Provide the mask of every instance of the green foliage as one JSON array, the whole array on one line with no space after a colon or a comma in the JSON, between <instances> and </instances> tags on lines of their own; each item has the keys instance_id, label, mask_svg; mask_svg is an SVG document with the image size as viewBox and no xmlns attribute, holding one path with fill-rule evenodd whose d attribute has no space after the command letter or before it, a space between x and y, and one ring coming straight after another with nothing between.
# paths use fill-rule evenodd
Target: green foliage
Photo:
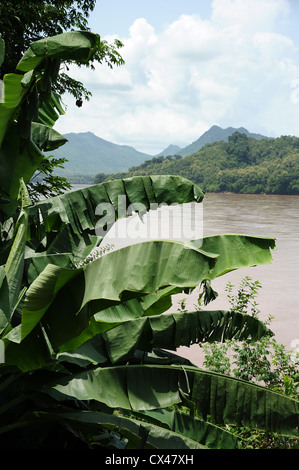
<instances>
[{"instance_id":1,"label":"green foliage","mask_svg":"<svg viewBox=\"0 0 299 470\"><path fill-rule=\"evenodd\" d=\"M228 355L229 347L227 343L221 344L216 343L207 344L203 345L203 349L205 353L205 358L203 362L203 366L208 370L221 373L228 374L230 373L231 367L230 361Z\"/></svg>"},{"instance_id":2,"label":"green foliage","mask_svg":"<svg viewBox=\"0 0 299 470\"><path fill-rule=\"evenodd\" d=\"M225 291L227 292L227 296L232 310L237 311L241 313L249 313L250 308L250 314L254 317L258 317L259 313L258 305L255 299L258 295L258 291L262 286L259 281L253 281L249 276L245 276L241 281L236 295L233 295L233 290L234 286L229 281L226 285Z\"/></svg>"},{"instance_id":3,"label":"green foliage","mask_svg":"<svg viewBox=\"0 0 299 470\"><path fill-rule=\"evenodd\" d=\"M71 189L72 187L68 180L64 177L56 176L53 173L54 169L59 168L63 168L64 163L68 160L63 158L59 159L53 158L46 158L41 162L39 170L32 177L28 184L28 189L32 202L38 202L42 198L47 198L62 194L66 191Z\"/></svg>"},{"instance_id":4,"label":"green foliage","mask_svg":"<svg viewBox=\"0 0 299 470\"><path fill-rule=\"evenodd\" d=\"M203 345L205 356L203 364L208 370L224 373L252 383L262 384L271 389L283 394L294 398L298 398L299 376L299 353L287 351L286 345L278 344L274 337L267 335L257 341L249 338L243 341L229 340L225 344L215 343ZM236 295L232 295L233 286L229 281L226 288L232 310L244 313L250 310L253 317L258 318L259 313L255 299L261 286L260 281L252 281L250 277L245 277L241 282ZM247 448L298 448L298 439L286 439L278 433L261 433L245 427L235 428L234 432L242 438L243 446ZM269 317L266 323L270 323L273 317Z\"/></svg>"},{"instance_id":5,"label":"green foliage","mask_svg":"<svg viewBox=\"0 0 299 470\"><path fill-rule=\"evenodd\" d=\"M250 160L249 154L250 150L249 144L249 140L247 136L236 131L233 135L228 138L228 143L226 147L226 151L228 155L227 164L228 168L247 166Z\"/></svg>"},{"instance_id":6,"label":"green foliage","mask_svg":"<svg viewBox=\"0 0 299 470\"><path fill-rule=\"evenodd\" d=\"M2 0L0 6L0 29L3 39L6 44L6 53L4 62L0 69L0 78L9 73L14 72L18 63L25 51L29 48L31 44L43 38L61 34L70 30L89 31L88 24L88 18L95 6L95 0L82 1L64 0L54 0L50 1L38 0L31 2L24 0L13 1L9 0ZM93 68L95 62L101 63L105 62L110 67L123 64L123 60L118 51L123 45L118 39L112 45L103 40L96 54L88 61L87 65ZM60 95L67 92L74 96L76 100L84 99L89 100L91 94L82 83L75 80L64 71L58 78L53 89ZM67 72L68 60L64 65Z\"/></svg>"},{"instance_id":7,"label":"green foliage","mask_svg":"<svg viewBox=\"0 0 299 470\"><path fill-rule=\"evenodd\" d=\"M124 63L118 50L124 45L117 39L112 45L98 36L97 45L89 43L89 51L85 50L82 43L84 34L87 39L89 13L94 9L95 0L82 1L62 0L47 1L41 0L30 2L23 0L16 1L5 0L0 3L0 29L2 38L0 44L0 77L5 83L8 110L12 108L10 92L10 83L14 87L19 86L19 102L15 101L16 109L14 115L8 111L5 116L0 112L1 120L7 121L11 119L18 122L18 132L22 139L27 139L30 134L30 122L35 121L53 127L59 114L64 114L60 101L60 96L66 92L74 96L77 105L81 107L83 99L90 100L91 94L82 83L68 76L69 64L84 65L93 69L95 63L106 63L109 67L118 66ZM29 160L34 158L36 169L35 180L30 183L29 190L34 201L41 197L48 197L62 193L71 188L70 184L64 176L57 175L56 171L67 161L64 155L59 158L43 157L36 152L34 148L24 150L24 142L20 141L16 146L22 146L21 153L26 155L22 176L28 184L28 178L24 168L31 167ZM71 54L65 49L64 55L59 58L55 53L55 42L51 51L51 44L45 42L44 38L60 35L73 29L81 31L81 47L77 47L79 55L74 52L75 46ZM68 34L70 41L69 46L79 45L75 38L80 35L76 32ZM33 57L24 65L21 60L25 52ZM4 191L4 197L10 196L9 188L1 184ZM19 71L32 72L33 76L25 73L23 81ZM51 148L42 148L44 152L59 148L53 144ZM17 153L18 148L8 150L12 153ZM47 49L43 55L42 49L47 43ZM17 69L19 77L20 82L15 74ZM32 139L35 144L36 140L32 135ZM36 52L40 45L40 53ZM24 88L28 88L26 94Z\"/></svg>"},{"instance_id":8,"label":"green foliage","mask_svg":"<svg viewBox=\"0 0 299 470\"><path fill-rule=\"evenodd\" d=\"M269 247L274 247L273 240L235 235L206 237L198 250L196 239L186 245L175 242L143 243L114 252L99 248L95 259L83 240L92 227L96 227L97 219L87 221L86 205L96 206L104 197L117 202L117 194L127 193L129 204L150 197L152 201L182 202L202 199L203 195L199 188L179 177L147 177L107 183L37 203L39 218L34 220L34 210L30 212L29 233L34 234L35 224L42 238L44 251L33 251L33 237L27 247L31 247L31 257L27 261L23 281L30 282L22 308L22 317L15 311L12 323L4 324L2 339L5 345L5 362L0 369L3 393L0 398L10 397L2 410L3 424L0 430L4 447L12 439L20 439L25 448L33 444L35 448L56 447L72 448L77 442L73 435L80 436L79 446L92 447L96 446L160 448L238 448L240 439L222 428L227 423L249 425L257 420L262 430L270 421L268 415L274 405L280 419L271 422L271 428L293 435L296 405L292 400L278 397L275 392L267 391L267 406L257 413L253 406L248 414L248 399L266 393L264 389L243 382L239 384L222 374L206 373L191 365L187 361L160 348L175 348L195 342L248 337L263 337L267 331L257 319L248 317L242 313L214 312L185 312L169 315L165 314L172 294L194 287L204 278L211 279L239 266L271 262ZM80 268L69 267L75 252L67 254L59 220L69 227L68 236L80 237L82 246L77 248L77 255L83 262ZM173 406L184 406L190 415L176 411L170 421L166 420L168 409ZM46 232L55 255L51 255L44 238ZM239 246L239 252L230 257L231 246ZM241 399L238 389L241 385L247 398ZM233 410L237 403L239 411L237 423ZM49 262L59 263L59 255L68 268ZM49 433L56 434L55 442L49 442ZM122 275L118 276L119 266L123 266ZM176 272L179 259L182 270ZM74 219L81 213L80 223ZM159 414L151 414L155 408ZM19 395L20 388L25 392Z\"/></svg>"},{"instance_id":9,"label":"green foliage","mask_svg":"<svg viewBox=\"0 0 299 470\"><path fill-rule=\"evenodd\" d=\"M160 157L149 160L138 166L130 168L127 173L123 173L121 177L152 174L177 174L185 177L198 184L207 192L217 192L283 194L288 194L292 195L299 194L299 138L288 136L283 136L279 138L275 138L256 140L238 132L229 137L229 142L220 141L213 144L207 144L198 153L179 159ZM113 179L120 175L107 175L106 179Z\"/></svg>"},{"instance_id":10,"label":"green foliage","mask_svg":"<svg viewBox=\"0 0 299 470\"><path fill-rule=\"evenodd\" d=\"M252 381L256 383L262 383L275 390L280 391L288 395L296 396L297 393L299 373L298 365L299 363L295 353L286 350L286 346L277 343L275 339L269 335L265 336L256 342L249 338L242 342L236 341L227 341L225 345L210 344L203 346L206 353L205 365L209 367L213 363L213 370L220 371L220 367L225 366L225 373L233 373L235 376L247 381ZM248 313L254 318L258 318L260 313L257 303L255 299L258 293L258 289L262 287L259 281L253 281L247 275L241 282L236 295L232 295L233 286L229 281L226 286L226 290L232 311L244 314ZM263 322L265 325L270 324L273 317L269 316L268 320ZM228 363L228 357L223 356L232 356L234 361ZM233 364L237 366L231 370ZM219 368L215 365L219 363Z\"/></svg>"},{"instance_id":11,"label":"green foliage","mask_svg":"<svg viewBox=\"0 0 299 470\"><path fill-rule=\"evenodd\" d=\"M66 139L52 128L61 114L65 112L59 95L53 91L53 83L57 78L61 61L74 60L78 62L86 63L91 59L98 49L100 42L99 36L88 32L71 32L46 39L42 39L32 44L23 56L17 65L17 72L4 75L5 99L0 105L0 148L1 168L0 183L2 198L0 205L0 221L15 213L17 206L17 200L20 177L27 184L37 171L44 173L46 181L44 187L40 188L46 197L50 191L58 193L68 188L66 181L53 178L52 173L53 168L56 164L60 165L64 160L47 159L42 152L54 150L65 143Z\"/></svg>"}]
</instances>

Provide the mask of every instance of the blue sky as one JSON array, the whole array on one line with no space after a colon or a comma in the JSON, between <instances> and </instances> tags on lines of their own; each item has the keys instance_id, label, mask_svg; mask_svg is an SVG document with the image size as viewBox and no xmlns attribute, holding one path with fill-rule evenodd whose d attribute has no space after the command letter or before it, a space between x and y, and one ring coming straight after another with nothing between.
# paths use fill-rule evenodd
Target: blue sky
<instances>
[{"instance_id":1,"label":"blue sky","mask_svg":"<svg viewBox=\"0 0 299 470\"><path fill-rule=\"evenodd\" d=\"M96 7L90 18L89 25L93 30L97 29L99 33L104 35L109 34L126 35L130 27L137 18L142 17L146 18L149 23L153 24L159 32L167 25L173 22L182 14L192 14L197 13L204 17L208 17L211 12L211 2L208 0L118 0L97 0Z\"/></svg>"},{"instance_id":2,"label":"blue sky","mask_svg":"<svg viewBox=\"0 0 299 470\"><path fill-rule=\"evenodd\" d=\"M299 0L98 0L96 7L89 20L90 28L111 43L116 36L125 44L121 52L126 65L111 70L104 65L97 67L95 71L83 68L71 70L73 76L82 81L93 94L91 101L84 103L82 108L76 108L72 99L66 95L67 115L58 121L57 130L64 133L91 131L100 137L118 144L130 145L153 156L171 144L185 146L194 141L214 124L224 127L245 127L252 132L258 132L268 136L299 135L299 8Z\"/></svg>"}]
</instances>

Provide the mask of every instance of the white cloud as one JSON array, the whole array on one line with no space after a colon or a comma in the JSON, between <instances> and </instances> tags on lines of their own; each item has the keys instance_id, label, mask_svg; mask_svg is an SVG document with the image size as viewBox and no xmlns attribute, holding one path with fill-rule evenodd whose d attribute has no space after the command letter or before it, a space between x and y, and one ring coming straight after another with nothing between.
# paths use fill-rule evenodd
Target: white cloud
<instances>
[{"instance_id":1,"label":"white cloud","mask_svg":"<svg viewBox=\"0 0 299 470\"><path fill-rule=\"evenodd\" d=\"M120 38L125 46L121 51L126 62L125 66L111 70L104 66L99 66L94 72L82 69L76 74L93 92L94 97L90 103L85 103L79 112L70 104L71 115L67 114L60 127L64 132L90 130L103 138L118 143L133 145L140 150L155 154L171 143L185 146L195 140L213 124L225 126L246 126L253 132L278 133L294 133L295 121L299 122L299 109L291 98L293 91L292 84L299 76L296 47L291 38L280 33L276 28L277 22L288 14L289 9L287 0L214 0L212 17L206 21L197 15L183 15L159 33L143 18L135 19L126 38ZM111 42L113 38L104 38Z\"/></svg>"},{"instance_id":2,"label":"white cloud","mask_svg":"<svg viewBox=\"0 0 299 470\"><path fill-rule=\"evenodd\" d=\"M215 28L211 22L202 20L198 15L182 15L179 19L170 25L161 36L160 44L165 46L160 50L160 57L163 53L164 58L167 59L167 55L171 53L171 57L178 59L184 64L187 61L199 61L210 60L214 57L220 55L222 47L221 40L221 32Z\"/></svg>"},{"instance_id":3,"label":"white cloud","mask_svg":"<svg viewBox=\"0 0 299 470\"><path fill-rule=\"evenodd\" d=\"M279 57L286 58L290 55L293 55L296 51L296 47L291 39L283 35L275 33L263 32L254 34L253 41L254 45L258 51L263 57L264 59L268 58L273 58L278 59Z\"/></svg>"},{"instance_id":4,"label":"white cloud","mask_svg":"<svg viewBox=\"0 0 299 470\"><path fill-rule=\"evenodd\" d=\"M289 12L289 4L287 0L213 0L212 5L213 8L212 21L221 27L238 26L244 31L260 31L272 29L277 19L287 15Z\"/></svg>"}]
</instances>

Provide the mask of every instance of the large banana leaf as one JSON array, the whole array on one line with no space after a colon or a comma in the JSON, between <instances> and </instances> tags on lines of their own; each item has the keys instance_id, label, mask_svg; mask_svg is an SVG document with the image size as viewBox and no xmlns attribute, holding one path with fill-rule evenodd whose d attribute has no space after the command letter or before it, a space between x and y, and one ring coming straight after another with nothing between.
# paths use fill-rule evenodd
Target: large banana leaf
<instances>
[{"instance_id":1,"label":"large banana leaf","mask_svg":"<svg viewBox=\"0 0 299 470\"><path fill-rule=\"evenodd\" d=\"M204 198L204 192L197 185L182 177L169 175L137 177L115 180L66 193L60 196L41 201L31 210L32 220L31 232L34 232L34 226L39 226L39 215L41 215L45 232L54 231L58 232L64 224L69 224L74 232L81 235L86 231L94 231L101 228L101 213L97 214L97 206L104 203L111 205L112 214L111 225L120 218L128 217L127 208L142 203L144 210L157 208L157 205L164 204L199 202Z\"/></svg>"},{"instance_id":2,"label":"large banana leaf","mask_svg":"<svg viewBox=\"0 0 299 470\"><path fill-rule=\"evenodd\" d=\"M233 236L229 235L227 241L224 235L218 245L218 253L208 253L202 250L180 242L162 241L151 241L129 246L107 254L82 268L75 270L49 265L44 270L28 289L22 314L21 340L42 320L47 326L51 343L56 348L78 335L89 325L89 320L92 315L98 314L97 319L103 326L102 332L111 328L110 324L120 323L135 318L131 312L118 311L116 317L111 317L111 312L107 315L104 309L141 295L157 292L160 288L170 286L183 289L196 287L205 279L213 279L220 274L216 264L222 255L221 250L223 243L227 249L229 242L232 249L239 245L239 260L234 253L232 260L226 258L226 270L255 265L257 260L265 265L273 260L269 249L275 245L273 239L264 239L237 235ZM123 268L119 277L119 266Z\"/></svg>"},{"instance_id":3,"label":"large banana leaf","mask_svg":"<svg viewBox=\"0 0 299 470\"><path fill-rule=\"evenodd\" d=\"M249 235L221 234L220 235L216 235L204 237L202 240L193 240L189 242L190 246L194 246L199 248L206 252L211 253L222 254L217 258L217 262L213 271L213 275L210 279L218 277L232 270L246 266L250 266L267 264L272 262L272 258L267 256L265 258L265 247L275 248L275 241L273 238L257 237L251 237L256 249L250 250L248 244L251 238Z\"/></svg>"},{"instance_id":4,"label":"large banana leaf","mask_svg":"<svg viewBox=\"0 0 299 470\"><path fill-rule=\"evenodd\" d=\"M28 91L27 87L23 86L22 80L24 79L23 75L19 75L11 73L4 76L4 101L0 103L0 149L2 144L5 134L14 116L24 97ZM30 76L28 74L26 78Z\"/></svg>"},{"instance_id":5,"label":"large banana leaf","mask_svg":"<svg viewBox=\"0 0 299 470\"><path fill-rule=\"evenodd\" d=\"M110 226L119 218L127 217L129 207L142 203L144 210L154 210L165 201L169 204L175 203L179 204L202 201L204 194L198 186L184 178L176 176L161 176L155 176L137 177L103 183L67 193L61 196L41 201L31 208L30 221L29 245L31 249L27 249L26 260L26 271L29 275L28 282L32 282L34 276L41 272L48 263L56 264L49 255L62 254L65 260L69 259L68 267L73 267L76 262L81 261L101 242L102 238L97 232L98 227L104 224L105 214L97 213L97 207L103 203L109 204L113 214Z\"/></svg>"},{"instance_id":6,"label":"large banana leaf","mask_svg":"<svg viewBox=\"0 0 299 470\"><path fill-rule=\"evenodd\" d=\"M157 208L165 199L169 203L177 203L200 202L205 195L198 186L184 178L173 176L154 176L152 177L137 177L95 185L42 201L31 208L29 230L30 241L27 248L26 257L26 272L29 276L27 281L32 282L37 275L50 263L56 264L49 255L63 255L65 260L69 259L68 267L73 267L75 263L83 260L101 241L102 237L96 234L98 226L103 224L103 214L97 212L97 207L102 203L111 204L111 210L113 214L111 225L118 219L129 215L128 208L141 202L145 210ZM124 203L119 207L120 197ZM56 262L60 264L58 257Z\"/></svg>"},{"instance_id":7,"label":"large banana leaf","mask_svg":"<svg viewBox=\"0 0 299 470\"><path fill-rule=\"evenodd\" d=\"M96 400L112 408L123 408L128 410L143 411L165 408L173 405L182 403L182 397L187 398L189 402L195 405L197 417L218 425L241 425L291 436L298 436L299 416L299 403L295 400L266 388L221 374L203 371L195 367L187 366L128 365L95 369L53 380L51 385L42 386L40 390L52 396L57 400L64 400L68 397L81 400Z\"/></svg>"},{"instance_id":8,"label":"large banana leaf","mask_svg":"<svg viewBox=\"0 0 299 470\"><path fill-rule=\"evenodd\" d=\"M198 285L208 274L215 260L194 249L186 249L185 244L172 242L152 241L129 246L117 251L111 252L80 269L74 270L62 268L49 264L28 289L24 304L22 316L22 339L30 332L48 311L46 322L48 326L52 344L57 346L71 339L88 326L90 316L102 311L101 317L98 321L102 323L104 331L109 328L110 323L114 324L134 318L134 312L128 311L116 312L122 316L105 315L105 309L111 306L141 295L156 292L162 287L171 286L183 288ZM119 277L119 266L122 266L122 275ZM57 311L61 311L61 315L57 316Z\"/></svg>"},{"instance_id":9,"label":"large banana leaf","mask_svg":"<svg viewBox=\"0 0 299 470\"><path fill-rule=\"evenodd\" d=\"M22 177L26 183L39 166L43 158L43 155L33 141L30 140L27 145L22 148L22 139L18 133L17 126L14 122L6 133L6 136L0 149L0 186L7 196L9 202L0 205L0 211L2 210L6 216L12 215L18 206L19 180Z\"/></svg>"},{"instance_id":10,"label":"large banana leaf","mask_svg":"<svg viewBox=\"0 0 299 470\"><path fill-rule=\"evenodd\" d=\"M127 361L132 358L136 349L144 351L150 351L154 348L162 348L170 350L175 350L181 346L188 346L198 343L230 340L234 339L241 340L250 337L253 341L259 339L265 335L271 333L263 323L249 315L244 315L236 312L226 311L195 311L197 312L179 313L173 313L147 317L142 317L122 324L108 331L102 335L107 353L111 362L114 363Z\"/></svg>"},{"instance_id":11,"label":"large banana leaf","mask_svg":"<svg viewBox=\"0 0 299 470\"><path fill-rule=\"evenodd\" d=\"M171 359L172 363L182 363L182 357L170 354L169 350L174 350L180 346L189 346L196 343L203 342L224 341L230 339L239 339L250 338L255 341L266 335L272 334L261 321L250 316L235 312L215 311L206 311L157 315L149 316L152 311L165 312L171 304L170 294L174 289L162 289L161 293L144 296L148 308L142 304L142 299L134 299L106 310L106 314L115 315L114 310L124 308L133 310L135 316L142 317L134 320L113 324L111 317L110 330L101 334L103 327L102 323L96 321L97 315L91 318L90 325L78 336L59 347L60 352L55 356L52 350L52 358L62 363L71 363L83 367L90 365L106 365L137 361L140 355L142 363L146 359L148 363L166 363ZM30 335L19 344L13 342L9 343L6 355L6 365L16 365L20 370L25 371L41 367L47 367L51 352L45 353L45 347L41 342L41 330L36 330L34 335ZM18 336L14 338L14 334L19 333L19 329L14 329L11 333L6 335L5 340L19 341ZM157 348L169 349L168 352L160 351L157 357ZM39 359L36 363L37 351L39 351ZM154 351L154 355L144 353Z\"/></svg>"},{"instance_id":12,"label":"large banana leaf","mask_svg":"<svg viewBox=\"0 0 299 470\"><path fill-rule=\"evenodd\" d=\"M33 141L41 151L52 151L56 149L62 145L67 142L67 139L55 130L50 127L43 124L34 122L31 126L31 138Z\"/></svg>"},{"instance_id":13,"label":"large banana leaf","mask_svg":"<svg viewBox=\"0 0 299 470\"><path fill-rule=\"evenodd\" d=\"M71 362L83 366L90 364L112 364L123 363L137 359L136 351L149 352L158 348L174 350L181 346L190 346L197 343L217 341L221 342L234 339L241 340L250 338L253 342L267 335L274 335L261 321L251 316L229 311L200 311L184 313L166 313L150 316L150 310L145 311L142 306L142 298L132 300L120 305L108 309L112 316L116 314L112 311L124 308L130 308L138 311L140 318L122 323L102 334L100 333L102 326L97 320L97 314L91 324L82 334L60 347L60 352L56 357L61 361ZM152 298L152 309L158 309L162 306L162 312L166 311L169 304L162 301L171 299L164 292L165 297L155 300L154 295L144 296ZM180 360L180 356L175 356L175 360ZM101 357L98 363L96 357Z\"/></svg>"},{"instance_id":14,"label":"large banana leaf","mask_svg":"<svg viewBox=\"0 0 299 470\"><path fill-rule=\"evenodd\" d=\"M176 433L181 434L192 439L209 448L214 449L238 449L240 442L238 437L223 429L217 426L199 419L190 417L187 413L182 413L178 411L167 409L160 409L158 410L152 410L136 414L145 419L155 419L155 422L161 423L160 426L164 424L171 430Z\"/></svg>"},{"instance_id":15,"label":"large banana leaf","mask_svg":"<svg viewBox=\"0 0 299 470\"><path fill-rule=\"evenodd\" d=\"M204 449L205 447L199 443L199 439L195 432L185 436L181 433L174 431L168 426L164 426L157 422L148 422L144 419L142 421L124 416L116 415L100 412L90 412L86 411L78 412L65 411L60 413L50 413L36 412L35 414L45 420L64 420L84 434L95 435L95 442L97 440L96 436L102 433L104 429L117 433L127 440L126 449ZM195 428L197 423L192 426Z\"/></svg>"},{"instance_id":16,"label":"large banana leaf","mask_svg":"<svg viewBox=\"0 0 299 470\"><path fill-rule=\"evenodd\" d=\"M29 71L38 67L46 58L77 61L81 63L87 62L94 54L99 47L100 43L100 35L86 31L72 31L70 32L61 34L47 38L42 39L32 43L17 65L17 70L25 72Z\"/></svg>"}]
</instances>

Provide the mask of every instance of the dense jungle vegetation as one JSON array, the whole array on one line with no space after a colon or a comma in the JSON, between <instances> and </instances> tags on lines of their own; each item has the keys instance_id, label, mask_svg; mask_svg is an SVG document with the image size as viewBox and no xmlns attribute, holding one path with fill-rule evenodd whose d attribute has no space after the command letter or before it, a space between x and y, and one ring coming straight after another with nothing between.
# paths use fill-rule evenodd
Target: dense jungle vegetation
<instances>
[{"instance_id":1,"label":"dense jungle vegetation","mask_svg":"<svg viewBox=\"0 0 299 470\"><path fill-rule=\"evenodd\" d=\"M126 173L111 175L98 174L95 178L96 182L123 177L154 174L159 175L174 174L183 176L200 185L205 192L217 192L282 194L289 195L299 195L299 138L291 136L283 136L279 138L270 138L259 140L249 138L244 134L235 132L227 142L221 141L206 145L198 152L185 158L179 155L155 157L138 166L133 167Z\"/></svg>"}]
</instances>

